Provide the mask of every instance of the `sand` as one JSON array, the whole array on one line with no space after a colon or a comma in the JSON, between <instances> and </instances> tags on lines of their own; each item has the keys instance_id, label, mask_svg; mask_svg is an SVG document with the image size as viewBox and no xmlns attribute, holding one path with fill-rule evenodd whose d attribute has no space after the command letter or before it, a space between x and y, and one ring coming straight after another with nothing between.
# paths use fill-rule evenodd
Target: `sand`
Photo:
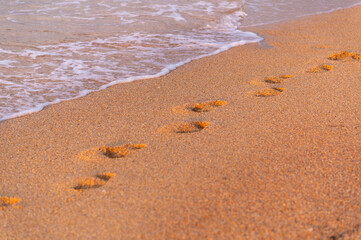
<instances>
[{"instance_id":1,"label":"sand","mask_svg":"<svg viewBox=\"0 0 361 240\"><path fill-rule=\"evenodd\" d=\"M360 190L361 128L361 60L354 54L338 60L329 59L331 55L343 51L361 53L361 6L326 14L306 17L291 21L246 29L266 37L264 42L237 47L217 55L191 62L160 78L121 84L79 99L52 105L40 112L9 120L0 123L0 166L0 239L361 239L361 194Z\"/></svg>"}]
</instances>

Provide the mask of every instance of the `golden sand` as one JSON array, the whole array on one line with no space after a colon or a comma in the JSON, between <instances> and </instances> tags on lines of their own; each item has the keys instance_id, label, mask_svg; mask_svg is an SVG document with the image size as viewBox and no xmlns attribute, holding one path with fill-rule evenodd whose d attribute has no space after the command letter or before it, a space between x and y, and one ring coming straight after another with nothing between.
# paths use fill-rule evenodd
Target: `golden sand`
<instances>
[{"instance_id":1,"label":"golden sand","mask_svg":"<svg viewBox=\"0 0 361 240\"><path fill-rule=\"evenodd\" d=\"M358 55L344 52L336 53L340 49L349 49L357 53L361 52L361 5L332 13L301 18L292 21L244 29L258 33L266 39L262 42L236 47L222 53L193 61L161 77L116 85L81 98L52 105L39 112L1 122L0 133L0 192L3 196L0 201L0 239L200 239L361 239L360 182L360 107L361 72ZM285 73L297 75L297 80L290 79L279 83L273 89L265 80L269 75L284 79ZM330 72L322 68L322 74L309 74L310 67L323 64L335 66ZM23 209L14 210L19 204ZM314 46L333 46L325 48Z\"/></svg>"}]
</instances>

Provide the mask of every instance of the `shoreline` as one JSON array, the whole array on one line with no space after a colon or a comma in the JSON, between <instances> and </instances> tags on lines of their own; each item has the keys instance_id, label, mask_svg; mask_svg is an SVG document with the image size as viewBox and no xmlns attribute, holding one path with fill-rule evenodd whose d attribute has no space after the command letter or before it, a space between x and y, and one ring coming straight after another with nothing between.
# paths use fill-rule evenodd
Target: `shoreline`
<instances>
[{"instance_id":1,"label":"shoreline","mask_svg":"<svg viewBox=\"0 0 361 240\"><path fill-rule=\"evenodd\" d=\"M206 57L212 56L228 50L234 47L241 46L246 44L255 43L263 41L258 35L259 39L252 40L246 41L247 40L242 40L225 45L213 52L208 54L204 54L199 56L187 59L178 63L168 65L159 72L155 74L151 75L139 76L130 77L123 79L117 80L106 84L102 86L96 90L84 90L77 96L67 99L58 99L52 102L45 103L31 109L26 110L16 113L10 115L6 117L0 118L0 123L7 120L27 115L28 114L36 113L41 111L45 108L54 104L57 104L65 101L69 101L81 98L86 96L92 93L104 90L112 86L119 84L142 80L146 80L163 76L180 67L192 61L200 59ZM251 32L241 32L252 35L257 35Z\"/></svg>"},{"instance_id":2,"label":"shoreline","mask_svg":"<svg viewBox=\"0 0 361 240\"><path fill-rule=\"evenodd\" d=\"M361 35L361 5L327 14L308 16L284 22L245 29L266 37L265 41L232 48L219 54L192 61L161 77L119 84L74 100L51 105L39 112L0 122L1 163L0 184L0 196L14 199L0 199L0 239L71 239L104 237L112 239L254 239L357 238L361 236L359 225L360 207L359 156L361 119L358 115L361 68L361 59L352 54L341 60L328 59L333 54L345 51L361 53L359 42Z\"/></svg>"},{"instance_id":3,"label":"shoreline","mask_svg":"<svg viewBox=\"0 0 361 240\"><path fill-rule=\"evenodd\" d=\"M268 22L264 23L247 25L243 27L242 25L240 28L240 29L244 29L258 27L262 26L267 25L275 24L289 21L296 20L300 18L303 18L311 16L326 14L335 12L336 11L342 10L355 7L361 5L361 2L353 4L352 4L346 7L339 7L334 9L323 11L318 12L314 13L301 15L296 17L292 19L287 19L287 18L275 21Z\"/></svg>"},{"instance_id":4,"label":"shoreline","mask_svg":"<svg viewBox=\"0 0 361 240\"><path fill-rule=\"evenodd\" d=\"M233 42L229 44L223 46L217 50L211 53L202 55L192 58L187 59L178 63L168 65L158 73L152 75L140 76L129 77L124 79L117 80L106 84L102 86L96 90L85 90L80 92L78 96L72 97L68 99L57 99L51 102L40 104L36 107L26 110L11 114L7 116L0 119L0 123L7 120L23 116L41 111L45 108L51 105L60 103L65 101L69 101L83 97L94 92L101 91L117 84L126 83L135 81L144 80L160 77L164 75L168 74L175 69L180 67L192 61L211 56L218 54L231 48L262 41L265 39L256 39L256 40L243 43L247 40L242 40L237 42ZM323 14L331 13L337 11L350 8L361 5L361 2L343 8L341 7L325 11L309 14L298 16L293 19L284 19L271 22L264 23L245 26L241 26L236 30L241 30L260 27L280 23L295 20L301 18ZM244 31L244 33L254 34L261 38L262 37L253 32Z\"/></svg>"}]
</instances>

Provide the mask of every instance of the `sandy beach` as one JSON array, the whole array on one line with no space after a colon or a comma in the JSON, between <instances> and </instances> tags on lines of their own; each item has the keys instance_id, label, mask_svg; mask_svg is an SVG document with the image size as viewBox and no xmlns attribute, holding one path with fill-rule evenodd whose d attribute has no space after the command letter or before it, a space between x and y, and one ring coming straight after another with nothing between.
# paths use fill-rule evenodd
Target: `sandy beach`
<instances>
[{"instance_id":1,"label":"sandy beach","mask_svg":"<svg viewBox=\"0 0 361 240\"><path fill-rule=\"evenodd\" d=\"M360 190L361 128L361 44L361 5L327 14L304 17L291 21L245 29L259 34L266 39L262 42L236 47L220 54L193 61L162 77L117 85L79 99L52 105L40 112L0 122L0 239L252 239L361 239L361 194Z\"/></svg>"}]
</instances>

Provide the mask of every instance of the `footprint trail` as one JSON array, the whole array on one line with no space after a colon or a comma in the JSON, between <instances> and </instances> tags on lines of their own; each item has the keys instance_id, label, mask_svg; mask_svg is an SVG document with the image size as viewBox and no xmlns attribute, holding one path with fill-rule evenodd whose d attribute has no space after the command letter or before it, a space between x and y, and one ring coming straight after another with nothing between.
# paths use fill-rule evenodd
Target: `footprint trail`
<instances>
[{"instance_id":1,"label":"footprint trail","mask_svg":"<svg viewBox=\"0 0 361 240\"><path fill-rule=\"evenodd\" d=\"M167 133L179 133L177 134L192 133L199 132L206 128L211 124L210 122L202 121L195 121L191 122L186 122L178 123L166 126L161 128L160 131L160 132Z\"/></svg>"},{"instance_id":2,"label":"footprint trail","mask_svg":"<svg viewBox=\"0 0 361 240\"><path fill-rule=\"evenodd\" d=\"M111 178L115 176L115 174L113 173L106 173L108 172L104 173L98 174L94 177L85 178L73 187L74 190L79 190L79 191L97 188L99 188L106 184Z\"/></svg>"},{"instance_id":3,"label":"footprint trail","mask_svg":"<svg viewBox=\"0 0 361 240\"><path fill-rule=\"evenodd\" d=\"M335 67L331 65L320 65L318 66L317 66L306 72L313 73L327 72L330 71Z\"/></svg>"},{"instance_id":4,"label":"footprint trail","mask_svg":"<svg viewBox=\"0 0 361 240\"><path fill-rule=\"evenodd\" d=\"M354 53L354 52L343 51L338 53L332 54L332 55L328 57L328 59L333 60L343 60L349 57L353 58L354 59L361 59L361 54Z\"/></svg>"},{"instance_id":5,"label":"footprint trail","mask_svg":"<svg viewBox=\"0 0 361 240\"><path fill-rule=\"evenodd\" d=\"M220 106L222 106L228 104L226 101L216 100L217 101L205 102L201 103L197 103L189 105L189 109L192 111L197 112L208 112Z\"/></svg>"},{"instance_id":6,"label":"footprint trail","mask_svg":"<svg viewBox=\"0 0 361 240\"><path fill-rule=\"evenodd\" d=\"M181 114L185 114L194 112L199 113L209 112L214 110L217 108L228 104L228 102L227 101L219 100L213 100L215 101L210 101L200 102L190 103L175 107L171 110L175 113Z\"/></svg>"},{"instance_id":7,"label":"footprint trail","mask_svg":"<svg viewBox=\"0 0 361 240\"><path fill-rule=\"evenodd\" d=\"M281 83L287 80L287 79L295 77L295 75L281 75L283 76L271 77L267 77L265 80L265 82L274 84Z\"/></svg>"},{"instance_id":8,"label":"footprint trail","mask_svg":"<svg viewBox=\"0 0 361 240\"><path fill-rule=\"evenodd\" d=\"M124 158L128 156L133 152L140 149L147 147L147 145L145 144L124 144L126 145L116 146L104 146L86 150L81 152L78 156L79 159L89 161L95 161L103 159L115 159Z\"/></svg>"}]
</instances>

